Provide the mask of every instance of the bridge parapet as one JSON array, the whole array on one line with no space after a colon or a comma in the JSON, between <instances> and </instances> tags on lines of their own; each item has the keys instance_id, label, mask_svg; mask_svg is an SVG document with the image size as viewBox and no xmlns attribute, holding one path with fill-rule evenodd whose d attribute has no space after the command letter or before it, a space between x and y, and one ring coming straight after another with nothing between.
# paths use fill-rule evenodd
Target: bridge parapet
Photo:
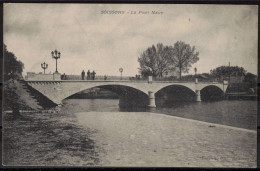
<instances>
[{"instance_id":1,"label":"bridge parapet","mask_svg":"<svg viewBox=\"0 0 260 171\"><path fill-rule=\"evenodd\" d=\"M33 72L27 72L27 74L25 78L25 80L32 81L54 81L61 80L61 75L59 73L47 74L37 74Z\"/></svg>"},{"instance_id":2,"label":"bridge parapet","mask_svg":"<svg viewBox=\"0 0 260 171\"><path fill-rule=\"evenodd\" d=\"M113 76L97 75L94 80L87 79L87 76L84 77L84 80L82 80L82 79L81 75L69 75L57 73L49 74L45 74L39 73L39 74L32 72L27 72L27 74L25 77L26 80L31 81L51 81L58 80L67 81L115 81L120 82L124 81L143 82L148 82L148 81L148 78L143 78L138 76L134 77L127 76L123 76L121 80L121 77L119 76ZM152 78L152 81L149 81L149 82L170 83L183 83L190 82L188 83L196 82L208 84L209 83L214 84L218 84L221 82L215 82L212 80L202 80L204 81L198 80L196 78L196 81L186 80L177 80L177 78L165 77L161 78ZM106 80L105 78L106 76Z\"/></svg>"}]
</instances>

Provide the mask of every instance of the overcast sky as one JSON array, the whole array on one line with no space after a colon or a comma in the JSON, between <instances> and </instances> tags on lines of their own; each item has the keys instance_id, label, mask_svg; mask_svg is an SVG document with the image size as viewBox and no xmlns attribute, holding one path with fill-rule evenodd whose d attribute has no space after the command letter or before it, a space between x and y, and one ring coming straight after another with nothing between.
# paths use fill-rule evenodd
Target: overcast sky
<instances>
[{"instance_id":1,"label":"overcast sky","mask_svg":"<svg viewBox=\"0 0 260 171\"><path fill-rule=\"evenodd\" d=\"M42 71L40 64L45 62L49 64L48 72L55 72L55 60L51 58L51 51L56 49L61 52L61 58L58 62L58 71L62 73L71 74L80 74L82 70L95 70L98 75L120 75L118 68L123 67L123 75L132 76L138 73L138 69L139 65L137 61L138 56L151 45L161 42L165 45L172 45L177 41L182 41L196 47L196 50L200 52L199 56L200 60L190 69L190 74L194 74L193 67L197 67L199 73L208 72L213 68L223 65L228 65L229 61L232 66L238 65L244 67L248 72L257 73L257 65L258 11L257 6L231 5L173 5L169 4L161 5L156 4L152 5L108 4L103 5L99 4L4 4L4 42L7 46L7 49L15 54L25 65L24 73L29 71L38 72ZM124 14L101 14L101 10L116 10L124 11ZM156 11L163 12L163 14L151 14L151 11ZM149 14L139 14L139 11L149 11ZM136 11L136 14L131 14L131 11Z\"/></svg>"}]
</instances>

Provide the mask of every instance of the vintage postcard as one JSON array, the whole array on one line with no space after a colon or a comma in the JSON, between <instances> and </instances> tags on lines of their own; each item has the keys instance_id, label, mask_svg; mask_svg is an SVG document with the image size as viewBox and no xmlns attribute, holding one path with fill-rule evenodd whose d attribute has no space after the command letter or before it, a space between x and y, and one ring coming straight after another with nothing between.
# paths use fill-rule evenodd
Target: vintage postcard
<instances>
[{"instance_id":1,"label":"vintage postcard","mask_svg":"<svg viewBox=\"0 0 260 171\"><path fill-rule=\"evenodd\" d=\"M82 4L4 3L4 62L3 125L3 166L76 166L91 167L95 166L130 167L241 167L257 167L257 96L258 6L254 5L199 5L177 4Z\"/></svg>"}]
</instances>

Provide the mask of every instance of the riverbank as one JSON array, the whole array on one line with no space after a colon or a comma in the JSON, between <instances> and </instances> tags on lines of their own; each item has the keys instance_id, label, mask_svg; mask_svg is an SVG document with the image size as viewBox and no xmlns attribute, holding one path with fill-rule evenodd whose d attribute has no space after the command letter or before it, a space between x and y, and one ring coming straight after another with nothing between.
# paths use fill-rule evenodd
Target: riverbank
<instances>
[{"instance_id":1,"label":"riverbank","mask_svg":"<svg viewBox=\"0 0 260 171\"><path fill-rule=\"evenodd\" d=\"M91 139L89 137L93 132L86 128L82 127L78 124L74 114L65 113L21 113L21 116L17 117L13 117L13 115L9 113L3 113L3 165L8 166L89 166L98 165L98 155L97 157L95 142Z\"/></svg>"},{"instance_id":2,"label":"riverbank","mask_svg":"<svg viewBox=\"0 0 260 171\"><path fill-rule=\"evenodd\" d=\"M15 166L144 166L153 167L158 166L181 167L256 167L256 130L252 128L248 129L241 127L230 126L221 124L205 122L202 118L206 115L216 120L229 120L224 115L232 115L240 121L233 120L232 123L243 124L247 125L253 123L254 119L244 112L248 109L234 111L232 106L228 105L228 112L219 107L222 103L212 104L217 109L212 115L205 109L205 105L213 111L211 104L200 104L183 107L177 107L166 115L161 113L141 112L119 112L117 100L68 100L58 113L23 113L17 118L13 118L11 114L4 114L3 157L3 161L4 165ZM201 121L187 118L190 117L189 112L195 117ZM244 115L244 117L233 115L230 111ZM242 106L240 103L235 103L233 107ZM222 116L216 119L215 113ZM179 113L181 117L171 116ZM245 105L250 108L247 102ZM202 117L199 113L203 113Z\"/></svg>"},{"instance_id":3,"label":"riverbank","mask_svg":"<svg viewBox=\"0 0 260 171\"><path fill-rule=\"evenodd\" d=\"M81 112L76 114L79 124L96 132L90 136L102 150L99 151L100 166L125 166L158 167L160 166L165 167L256 167L256 131L240 128L210 123L160 114L144 112Z\"/></svg>"}]
</instances>

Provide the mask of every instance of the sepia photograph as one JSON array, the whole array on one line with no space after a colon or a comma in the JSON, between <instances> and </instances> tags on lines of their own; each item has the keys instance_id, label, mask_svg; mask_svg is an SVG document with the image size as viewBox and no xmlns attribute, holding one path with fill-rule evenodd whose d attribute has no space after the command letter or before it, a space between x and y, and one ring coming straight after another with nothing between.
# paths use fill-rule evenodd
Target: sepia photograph
<instances>
[{"instance_id":1,"label":"sepia photograph","mask_svg":"<svg viewBox=\"0 0 260 171\"><path fill-rule=\"evenodd\" d=\"M2 140L2 165L14 167L21 166L28 166L111 167L189 167L224 168L257 168L257 88L258 56L258 5L187 4L108 4L94 3L90 4L56 3L3 3L3 100L2 123L3 127Z\"/></svg>"}]
</instances>

